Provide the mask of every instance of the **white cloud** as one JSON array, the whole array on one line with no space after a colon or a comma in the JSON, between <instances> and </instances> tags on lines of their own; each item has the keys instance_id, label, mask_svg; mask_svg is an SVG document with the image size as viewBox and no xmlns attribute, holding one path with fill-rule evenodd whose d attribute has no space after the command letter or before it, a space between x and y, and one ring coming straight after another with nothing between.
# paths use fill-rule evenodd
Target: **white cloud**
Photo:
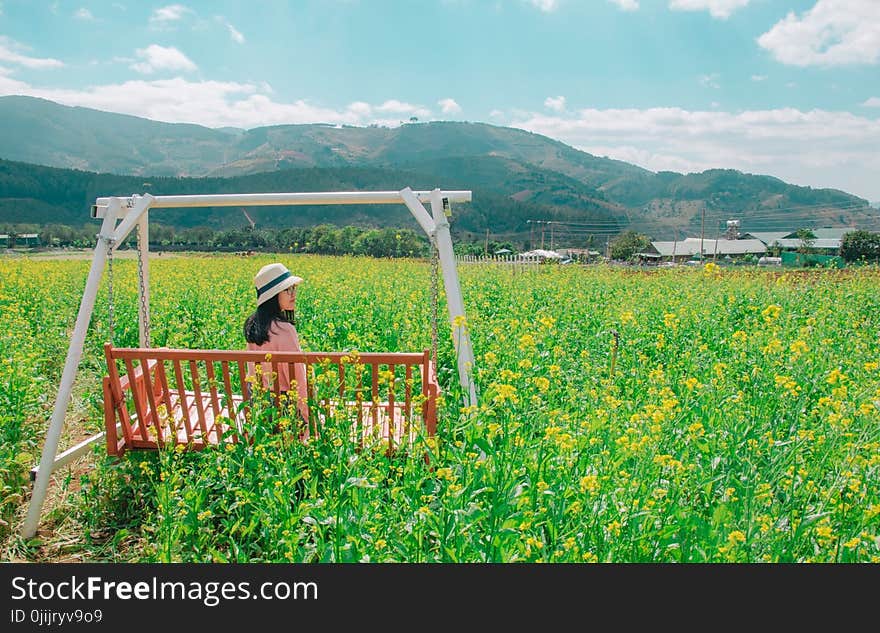
<instances>
[{"instance_id":1,"label":"white cloud","mask_svg":"<svg viewBox=\"0 0 880 633\"><path fill-rule=\"evenodd\" d=\"M210 81L190 81L182 77L154 80L133 80L122 83L93 86L86 90L72 90L34 87L0 73L0 95L27 95L46 99L70 106L80 106L143 117L159 121L193 123L213 127L229 126L247 128L274 125L319 122L333 124L361 125L376 124L393 128L412 116L430 121L433 112L424 107L393 99L378 105L373 105L363 101L355 101L341 108L324 107L303 99L287 102L278 102L262 91L263 84Z\"/></svg>"},{"instance_id":2,"label":"white cloud","mask_svg":"<svg viewBox=\"0 0 880 633\"><path fill-rule=\"evenodd\" d=\"M747 6L751 0L670 0L669 6L671 10L688 11L708 10L712 17L722 19L726 19L735 11L740 8Z\"/></svg>"},{"instance_id":3,"label":"white cloud","mask_svg":"<svg viewBox=\"0 0 880 633\"><path fill-rule=\"evenodd\" d=\"M529 0L530 3L539 9L543 12L552 12L558 8L558 0Z\"/></svg>"},{"instance_id":4,"label":"white cloud","mask_svg":"<svg viewBox=\"0 0 880 633\"><path fill-rule=\"evenodd\" d=\"M621 10L628 11L635 11L639 9L639 0L608 0L618 6Z\"/></svg>"},{"instance_id":5,"label":"white cloud","mask_svg":"<svg viewBox=\"0 0 880 633\"><path fill-rule=\"evenodd\" d=\"M88 9L84 8L80 8L74 12L74 17L78 19L83 20L89 21L94 20L94 16Z\"/></svg>"},{"instance_id":6,"label":"white cloud","mask_svg":"<svg viewBox=\"0 0 880 633\"><path fill-rule=\"evenodd\" d=\"M858 64L876 64L880 59L880 3L876 0L817 0L815 6L801 16L791 12L757 39L759 45L773 54L776 59L785 64L800 66L828 66Z\"/></svg>"},{"instance_id":7,"label":"white cloud","mask_svg":"<svg viewBox=\"0 0 880 633\"><path fill-rule=\"evenodd\" d=\"M867 107L880 107L880 97L871 97L861 104L862 106Z\"/></svg>"},{"instance_id":8,"label":"white cloud","mask_svg":"<svg viewBox=\"0 0 880 633\"><path fill-rule=\"evenodd\" d=\"M24 45L4 36L0 36L0 61L11 63L33 69L42 69L63 67L64 63L58 60L50 58L38 58L30 57L18 51L28 50Z\"/></svg>"},{"instance_id":9,"label":"white cloud","mask_svg":"<svg viewBox=\"0 0 880 633\"><path fill-rule=\"evenodd\" d=\"M426 118L431 116L431 112L423 107L392 99L384 102L374 110L383 113L389 113L411 117L411 116Z\"/></svg>"},{"instance_id":10,"label":"white cloud","mask_svg":"<svg viewBox=\"0 0 880 633\"><path fill-rule=\"evenodd\" d=\"M227 23L226 25L231 37L236 43L243 44L245 40L244 36L231 24Z\"/></svg>"},{"instance_id":11,"label":"white cloud","mask_svg":"<svg viewBox=\"0 0 880 633\"><path fill-rule=\"evenodd\" d=\"M461 113L462 109L458 103L454 99L450 98L440 99L437 103L441 108L442 114L456 114Z\"/></svg>"},{"instance_id":12,"label":"white cloud","mask_svg":"<svg viewBox=\"0 0 880 633\"><path fill-rule=\"evenodd\" d=\"M720 79L720 75L717 73L713 73L706 75L701 75L699 78L699 82L702 86L710 88L717 89L720 87L718 80Z\"/></svg>"},{"instance_id":13,"label":"white cloud","mask_svg":"<svg viewBox=\"0 0 880 633\"><path fill-rule=\"evenodd\" d=\"M768 76L764 75L757 75L757 74L751 76L751 80L755 82L760 82L764 81L768 79Z\"/></svg>"},{"instance_id":14,"label":"white cloud","mask_svg":"<svg viewBox=\"0 0 880 633\"><path fill-rule=\"evenodd\" d=\"M145 74L150 74L158 70L171 70L194 71L198 68L188 57L174 47L163 47L152 43L148 48L135 50L137 57L143 60L130 66L133 70Z\"/></svg>"},{"instance_id":15,"label":"white cloud","mask_svg":"<svg viewBox=\"0 0 880 633\"><path fill-rule=\"evenodd\" d=\"M565 96L561 96L554 97L547 97L544 102L544 106L549 109L557 112L561 112L565 110L566 100Z\"/></svg>"},{"instance_id":16,"label":"white cloud","mask_svg":"<svg viewBox=\"0 0 880 633\"><path fill-rule=\"evenodd\" d=\"M242 33L235 28L224 16L215 16L216 21L225 26L228 31L230 36L233 41L239 44L245 44L245 38Z\"/></svg>"},{"instance_id":17,"label":"white cloud","mask_svg":"<svg viewBox=\"0 0 880 633\"><path fill-rule=\"evenodd\" d=\"M357 101L350 104L349 103L348 110L360 118L368 119L372 114L372 107L369 103Z\"/></svg>"},{"instance_id":18,"label":"white cloud","mask_svg":"<svg viewBox=\"0 0 880 633\"><path fill-rule=\"evenodd\" d=\"M187 13L194 13L190 8L180 4L173 4L155 10L149 20L151 24L156 27L163 27L169 25L170 23L179 21L183 19Z\"/></svg>"},{"instance_id":19,"label":"white cloud","mask_svg":"<svg viewBox=\"0 0 880 633\"><path fill-rule=\"evenodd\" d=\"M651 108L647 109L585 109L562 115L534 113L508 119L510 125L548 136L589 152L635 163L651 170L698 171L713 168L733 168L749 173L770 174L796 184L840 188L871 199L880 199L880 182L875 178L880 169L880 120L847 113L819 110L803 111L793 108L737 112L684 110L680 108Z\"/></svg>"}]
</instances>

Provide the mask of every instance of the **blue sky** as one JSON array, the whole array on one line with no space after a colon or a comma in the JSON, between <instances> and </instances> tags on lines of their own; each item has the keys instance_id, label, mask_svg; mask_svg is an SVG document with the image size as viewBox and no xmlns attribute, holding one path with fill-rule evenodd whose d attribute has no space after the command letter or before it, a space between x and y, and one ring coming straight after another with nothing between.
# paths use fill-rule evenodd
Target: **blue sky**
<instances>
[{"instance_id":1,"label":"blue sky","mask_svg":"<svg viewBox=\"0 0 880 633\"><path fill-rule=\"evenodd\" d=\"M880 202L880 0L282 0L153 2L129 0L0 0L0 95L21 94L164 121L249 128L287 123L396 124L411 119L477 121L522 128L546 135L593 154L621 159L653 170L696 171L717 167L772 175L797 184L838 188Z\"/></svg>"}]
</instances>

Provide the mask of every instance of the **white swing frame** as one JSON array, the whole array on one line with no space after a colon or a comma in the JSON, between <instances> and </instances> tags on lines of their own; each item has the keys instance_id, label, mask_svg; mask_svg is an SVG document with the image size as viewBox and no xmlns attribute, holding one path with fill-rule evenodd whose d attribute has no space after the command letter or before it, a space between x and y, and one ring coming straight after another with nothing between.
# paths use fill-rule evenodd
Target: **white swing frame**
<instances>
[{"instance_id":1,"label":"white swing frame","mask_svg":"<svg viewBox=\"0 0 880 633\"><path fill-rule=\"evenodd\" d=\"M156 196L147 193L122 197L99 197L91 208L91 217L103 219L71 340L39 465L32 470L34 486L26 518L21 533L24 538L31 538L36 534L51 475L59 467L86 453L94 443L103 439L104 431L57 455L57 450L88 327L94 308L100 282L108 258L137 225L138 229L138 249L142 265L143 283L139 285L139 329L141 346L146 347L146 326L149 321L149 266L148 209L236 206L281 206L355 204L405 204L438 251L456 354L459 376L466 405L477 406L476 386L473 379L474 357L466 320L449 227L450 202L471 202L472 191L415 191L408 187L398 191L230 194L204 195ZM430 203L430 215L423 203Z\"/></svg>"}]
</instances>

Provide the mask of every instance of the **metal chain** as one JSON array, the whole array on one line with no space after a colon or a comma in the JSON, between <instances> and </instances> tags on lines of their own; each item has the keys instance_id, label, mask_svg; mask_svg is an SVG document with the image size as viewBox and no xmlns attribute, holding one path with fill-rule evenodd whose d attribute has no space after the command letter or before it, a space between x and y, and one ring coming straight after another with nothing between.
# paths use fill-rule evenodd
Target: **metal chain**
<instances>
[{"instance_id":1,"label":"metal chain","mask_svg":"<svg viewBox=\"0 0 880 633\"><path fill-rule=\"evenodd\" d=\"M144 321L144 347L151 348L150 339L150 322L149 315L147 311L146 294L146 290L143 266L143 257L139 242L142 238L139 228L138 239L137 256L138 270L139 288L141 308Z\"/></svg>"},{"instance_id":2,"label":"metal chain","mask_svg":"<svg viewBox=\"0 0 880 633\"><path fill-rule=\"evenodd\" d=\"M108 244L108 317L109 339L111 346L115 346L114 339L114 332L115 328L114 321L114 308L113 285L114 274L113 270L114 256L114 240L107 238L98 238L101 239L106 239Z\"/></svg>"},{"instance_id":3,"label":"metal chain","mask_svg":"<svg viewBox=\"0 0 880 633\"><path fill-rule=\"evenodd\" d=\"M439 251L434 241L432 239L432 259L431 278L432 342L432 361L434 365L435 371L437 371L438 338L438 305L439 283L438 279L439 275Z\"/></svg>"}]
</instances>

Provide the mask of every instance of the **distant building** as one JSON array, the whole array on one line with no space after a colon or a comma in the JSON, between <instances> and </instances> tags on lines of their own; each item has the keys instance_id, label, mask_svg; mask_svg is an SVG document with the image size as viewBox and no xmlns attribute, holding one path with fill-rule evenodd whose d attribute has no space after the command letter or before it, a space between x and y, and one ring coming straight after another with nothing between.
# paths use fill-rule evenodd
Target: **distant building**
<instances>
[{"instance_id":1,"label":"distant building","mask_svg":"<svg viewBox=\"0 0 880 633\"><path fill-rule=\"evenodd\" d=\"M758 239L705 239L691 237L678 241L652 241L649 249L642 254L646 260L652 260L663 259L675 261L683 261L693 258L709 259L726 258L736 259L751 255L759 257L766 253L768 247Z\"/></svg>"},{"instance_id":2,"label":"distant building","mask_svg":"<svg viewBox=\"0 0 880 633\"><path fill-rule=\"evenodd\" d=\"M569 248L565 249L560 249L559 253L565 257L574 261L583 261L585 262L599 258L602 254L598 251L589 249L573 248Z\"/></svg>"},{"instance_id":3,"label":"distant building","mask_svg":"<svg viewBox=\"0 0 880 633\"><path fill-rule=\"evenodd\" d=\"M555 251L551 251L542 249L537 249L530 251L519 254L521 258L543 261L553 260L552 261L565 259L563 255Z\"/></svg>"},{"instance_id":4,"label":"distant building","mask_svg":"<svg viewBox=\"0 0 880 633\"><path fill-rule=\"evenodd\" d=\"M743 237L761 240L770 251L797 251L805 246L804 241L797 236L797 231L777 231L773 232L746 232ZM842 243L843 235L856 229L849 228L824 228L822 229L809 229L816 239L809 239L807 245L811 250L822 254L833 255L839 252Z\"/></svg>"},{"instance_id":5,"label":"distant building","mask_svg":"<svg viewBox=\"0 0 880 633\"><path fill-rule=\"evenodd\" d=\"M18 234L15 239L15 245L21 247L26 247L31 248L40 246L39 234L35 233Z\"/></svg>"},{"instance_id":6,"label":"distant building","mask_svg":"<svg viewBox=\"0 0 880 633\"><path fill-rule=\"evenodd\" d=\"M8 248L10 244L10 239L8 234L0 234L0 248Z\"/></svg>"}]
</instances>

